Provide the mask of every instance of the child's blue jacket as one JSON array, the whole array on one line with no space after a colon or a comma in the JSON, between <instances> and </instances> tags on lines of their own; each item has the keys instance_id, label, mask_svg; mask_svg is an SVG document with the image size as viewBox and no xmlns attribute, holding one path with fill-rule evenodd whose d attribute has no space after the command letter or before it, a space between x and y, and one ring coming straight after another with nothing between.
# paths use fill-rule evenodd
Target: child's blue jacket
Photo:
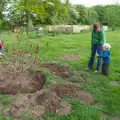
<instances>
[{"instance_id":1,"label":"child's blue jacket","mask_svg":"<svg viewBox=\"0 0 120 120\"><path fill-rule=\"evenodd\" d=\"M110 64L110 50L104 50L100 55L100 57L104 58L103 59L103 63L106 64Z\"/></svg>"}]
</instances>

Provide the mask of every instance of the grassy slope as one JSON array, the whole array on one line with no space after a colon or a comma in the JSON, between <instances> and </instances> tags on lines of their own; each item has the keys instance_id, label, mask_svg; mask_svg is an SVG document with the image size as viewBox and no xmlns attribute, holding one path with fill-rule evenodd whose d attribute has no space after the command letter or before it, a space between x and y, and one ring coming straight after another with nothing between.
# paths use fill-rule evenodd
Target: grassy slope
<instances>
[{"instance_id":1,"label":"grassy slope","mask_svg":"<svg viewBox=\"0 0 120 120\"><path fill-rule=\"evenodd\" d=\"M110 31L106 33L107 38L107 42L111 44L112 48L111 51L111 57L110 74L107 80L105 81L103 77L100 74L96 75L92 72L88 73L90 77L90 78L95 80L94 83L90 82L87 82L85 86L84 90L88 91L94 95L95 97L95 103L91 106L87 106L77 101L69 99L65 99L73 105L73 110L70 116L57 117L55 120L100 120L103 113L111 117L107 117L103 119L105 120L110 120L112 119L111 115L112 116L116 119L115 117L120 117L120 87L113 87L109 86L109 81L114 80L120 81L120 55L119 57L120 50L119 48L120 44L119 40L120 38L119 34L120 30L118 30L114 32ZM54 37L50 37L46 36L40 39L35 39L23 40L21 37L21 40L18 45L18 43L15 39L15 35L13 33L10 37L7 33L2 34L5 40L5 45L8 45L10 50L9 50L11 53L12 45L14 44L16 48L26 49L26 47L30 47L30 45L28 44L38 45L40 46L40 50L39 57L41 61L48 61L57 62L61 64L65 64L70 65L71 69L79 71L83 70L87 65L88 59L89 61L90 51L90 32L82 32L84 33L73 35L58 35ZM59 57L65 54L80 54L80 60L71 62L65 61L60 60ZM0 103L7 105L9 104L7 103L11 103L9 98L6 97L1 95L0 98ZM52 80L55 76L48 75L48 80ZM45 118L50 120L50 118L47 117L49 116L45 116ZM0 120L4 119L6 119L1 117ZM32 48L28 50L32 51ZM51 120L53 120L52 116Z\"/></svg>"}]
</instances>

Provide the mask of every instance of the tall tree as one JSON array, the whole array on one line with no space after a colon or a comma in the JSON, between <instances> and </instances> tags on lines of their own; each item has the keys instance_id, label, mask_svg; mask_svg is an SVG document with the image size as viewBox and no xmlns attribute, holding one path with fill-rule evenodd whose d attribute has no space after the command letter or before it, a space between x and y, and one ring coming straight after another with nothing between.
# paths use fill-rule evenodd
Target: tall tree
<instances>
[{"instance_id":1,"label":"tall tree","mask_svg":"<svg viewBox=\"0 0 120 120\"><path fill-rule=\"evenodd\" d=\"M38 1L40 0L20 0L18 3L17 9L18 7L18 9L23 11L26 18L26 26L27 36L28 34L30 25L31 27L32 25L31 15L35 13L35 14L39 15L39 17L43 20L45 16L46 12L45 14L45 9L43 5L45 4L44 1L45 0Z\"/></svg>"},{"instance_id":2,"label":"tall tree","mask_svg":"<svg viewBox=\"0 0 120 120\"><path fill-rule=\"evenodd\" d=\"M106 17L105 18L109 25L110 26L111 26L114 31L115 27L116 26L120 26L120 5L110 5L106 6L106 11L105 15Z\"/></svg>"},{"instance_id":3,"label":"tall tree","mask_svg":"<svg viewBox=\"0 0 120 120\"><path fill-rule=\"evenodd\" d=\"M41 22L47 24L45 23L52 24L57 24L62 23L66 20L67 14L67 7L65 3L60 0L18 0L20 1L16 1L17 6L17 10L19 10L23 12L25 17L26 17L26 24L27 22L26 27L27 33L28 35L29 28L32 24L32 17L35 23L35 21L37 21Z\"/></svg>"},{"instance_id":4,"label":"tall tree","mask_svg":"<svg viewBox=\"0 0 120 120\"><path fill-rule=\"evenodd\" d=\"M46 15L46 20L47 24L57 24L64 23L66 21L67 15L67 7L66 2L61 2L61 0L48 0L54 5L52 6L48 6L48 4L45 8L46 12L47 17Z\"/></svg>"},{"instance_id":5,"label":"tall tree","mask_svg":"<svg viewBox=\"0 0 120 120\"><path fill-rule=\"evenodd\" d=\"M78 22L78 23L85 24L86 24L87 16L87 8L85 6L81 5L76 5L76 9L79 15Z\"/></svg>"},{"instance_id":6,"label":"tall tree","mask_svg":"<svg viewBox=\"0 0 120 120\"><path fill-rule=\"evenodd\" d=\"M2 21L3 17L3 12L7 4L7 0L0 0L0 18Z\"/></svg>"},{"instance_id":7,"label":"tall tree","mask_svg":"<svg viewBox=\"0 0 120 120\"><path fill-rule=\"evenodd\" d=\"M71 5L69 5L68 10L68 23L71 24L78 24L79 15L78 11L77 11L75 6Z\"/></svg>"},{"instance_id":8,"label":"tall tree","mask_svg":"<svg viewBox=\"0 0 120 120\"><path fill-rule=\"evenodd\" d=\"M98 16L97 12L93 9L92 8L88 8L87 23L89 24L93 24L98 21Z\"/></svg>"},{"instance_id":9,"label":"tall tree","mask_svg":"<svg viewBox=\"0 0 120 120\"><path fill-rule=\"evenodd\" d=\"M93 9L97 12L99 21L102 22L106 21L105 20L106 7L101 5L96 5L98 6L94 6Z\"/></svg>"}]
</instances>

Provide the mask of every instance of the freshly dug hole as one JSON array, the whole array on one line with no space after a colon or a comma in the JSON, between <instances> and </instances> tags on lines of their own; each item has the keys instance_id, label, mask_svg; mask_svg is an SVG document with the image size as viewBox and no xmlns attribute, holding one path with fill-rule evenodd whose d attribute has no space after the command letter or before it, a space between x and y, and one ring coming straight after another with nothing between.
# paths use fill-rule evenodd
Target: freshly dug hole
<instances>
[{"instance_id":1,"label":"freshly dug hole","mask_svg":"<svg viewBox=\"0 0 120 120\"><path fill-rule=\"evenodd\" d=\"M40 90L42 89L44 85L46 80L45 75L41 72L35 72L35 73L27 71L27 70L23 72L22 72L18 70L17 71L15 67L14 69L14 65L3 65L5 66L0 66L0 93L10 94L25 93L30 93L38 91L36 90Z\"/></svg>"},{"instance_id":2,"label":"freshly dug hole","mask_svg":"<svg viewBox=\"0 0 120 120\"><path fill-rule=\"evenodd\" d=\"M59 65L55 63L48 62L46 63L41 63L40 67L47 68L49 70L51 74L62 77L63 78L68 78L69 76L70 71L69 67L63 66L64 65Z\"/></svg>"}]
</instances>

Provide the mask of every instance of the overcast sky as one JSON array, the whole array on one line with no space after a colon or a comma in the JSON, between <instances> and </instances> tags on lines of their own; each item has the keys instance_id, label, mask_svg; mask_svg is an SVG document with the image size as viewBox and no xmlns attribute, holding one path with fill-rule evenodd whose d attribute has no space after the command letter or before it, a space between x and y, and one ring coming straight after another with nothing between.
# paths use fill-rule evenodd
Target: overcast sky
<instances>
[{"instance_id":1,"label":"overcast sky","mask_svg":"<svg viewBox=\"0 0 120 120\"><path fill-rule=\"evenodd\" d=\"M87 6L91 6L99 4L105 5L108 4L112 4L116 2L113 2L118 0L69 0L72 2L70 3L77 4L81 4ZM119 0L119 1L120 1L120 0Z\"/></svg>"}]
</instances>

